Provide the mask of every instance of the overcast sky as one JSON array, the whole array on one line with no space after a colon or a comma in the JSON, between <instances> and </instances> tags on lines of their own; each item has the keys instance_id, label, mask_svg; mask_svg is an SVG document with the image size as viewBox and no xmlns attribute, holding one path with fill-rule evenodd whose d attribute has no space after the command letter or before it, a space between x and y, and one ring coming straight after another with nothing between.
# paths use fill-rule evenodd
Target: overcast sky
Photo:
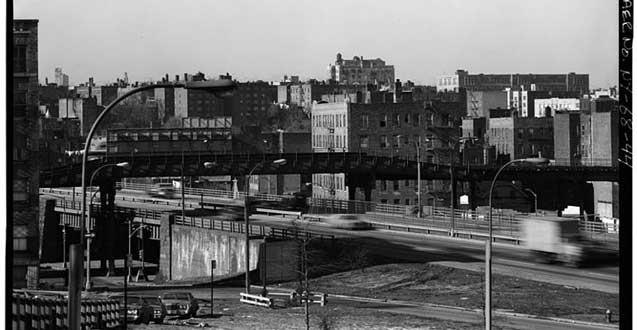
<instances>
[{"instance_id":1,"label":"overcast sky","mask_svg":"<svg viewBox=\"0 0 637 330\"><path fill-rule=\"evenodd\" d=\"M461 68L473 73L590 73L590 88L616 86L618 70L618 1L600 0L543 0L521 1L499 0L412 0L371 1L315 0L243 0L221 1L187 0L174 1L128 0L91 1L81 0L14 0L14 18L39 18L39 78L54 81L54 67L62 67L73 85L85 81L91 76L99 83L114 81L128 71L129 81L157 80L167 73L173 78L175 74L202 72L213 77L228 72L241 81L254 80L279 81L285 75L299 75L303 78L327 79L327 65L334 62L337 52L349 59L356 55L366 58L380 58L395 66L396 78L433 85L437 75L452 73Z\"/></svg>"}]
</instances>

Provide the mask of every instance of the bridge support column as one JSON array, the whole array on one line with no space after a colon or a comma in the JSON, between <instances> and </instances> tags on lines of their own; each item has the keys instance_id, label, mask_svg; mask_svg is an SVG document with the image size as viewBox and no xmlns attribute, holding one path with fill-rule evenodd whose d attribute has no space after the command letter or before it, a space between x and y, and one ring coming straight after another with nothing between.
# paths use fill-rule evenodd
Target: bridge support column
<instances>
[{"instance_id":1,"label":"bridge support column","mask_svg":"<svg viewBox=\"0 0 637 330\"><path fill-rule=\"evenodd\" d=\"M102 233L96 233L96 238L101 234L98 240L98 244L100 253L100 268L104 270L106 267L106 263L108 262L107 276L111 276L115 274L115 264L114 260L115 254L115 247L118 240L117 237L117 221L114 210L115 206L115 182L111 180L108 181L100 182L99 188L100 190L100 215L97 219L101 223L98 227L96 222L96 226Z\"/></svg>"},{"instance_id":2,"label":"bridge support column","mask_svg":"<svg viewBox=\"0 0 637 330\"><path fill-rule=\"evenodd\" d=\"M355 200L356 198L356 188L357 188L354 184L350 184L349 186L348 184L348 200Z\"/></svg>"},{"instance_id":3,"label":"bridge support column","mask_svg":"<svg viewBox=\"0 0 637 330\"><path fill-rule=\"evenodd\" d=\"M367 185L363 187L364 191L365 201L369 202L370 200L371 202L371 195L373 187L371 185Z\"/></svg>"}]
</instances>

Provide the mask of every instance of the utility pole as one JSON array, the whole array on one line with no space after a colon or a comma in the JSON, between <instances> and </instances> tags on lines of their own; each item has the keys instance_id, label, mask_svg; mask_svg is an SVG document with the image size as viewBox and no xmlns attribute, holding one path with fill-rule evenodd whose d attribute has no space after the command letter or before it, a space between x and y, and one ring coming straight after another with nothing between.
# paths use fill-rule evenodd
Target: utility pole
<instances>
[{"instance_id":1,"label":"utility pole","mask_svg":"<svg viewBox=\"0 0 637 330\"><path fill-rule=\"evenodd\" d=\"M416 141L416 145L417 167L417 197L418 217L422 219L422 212L421 195L422 194L421 187L421 170L420 149L420 141Z\"/></svg>"}]
</instances>

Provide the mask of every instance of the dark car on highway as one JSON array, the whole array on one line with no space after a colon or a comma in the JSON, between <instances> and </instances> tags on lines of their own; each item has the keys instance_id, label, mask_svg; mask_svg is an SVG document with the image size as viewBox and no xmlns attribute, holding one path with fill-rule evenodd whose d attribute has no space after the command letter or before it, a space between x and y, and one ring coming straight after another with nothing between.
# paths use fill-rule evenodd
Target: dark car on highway
<instances>
[{"instance_id":1,"label":"dark car on highway","mask_svg":"<svg viewBox=\"0 0 637 330\"><path fill-rule=\"evenodd\" d=\"M120 318L124 318L122 314L126 314L127 321L131 321L135 323L141 323L148 324L153 318L153 309L143 297L139 296L131 295L127 295L126 301L127 303L127 311L124 310L124 297L125 296L121 295L109 297L119 301L120 305Z\"/></svg>"},{"instance_id":2,"label":"dark car on highway","mask_svg":"<svg viewBox=\"0 0 637 330\"><path fill-rule=\"evenodd\" d=\"M152 321L156 323L163 323L164 320L167 314L166 306L163 303L159 297L155 296L143 296L143 299L151 306L153 310L152 316Z\"/></svg>"},{"instance_id":3,"label":"dark car on highway","mask_svg":"<svg viewBox=\"0 0 637 330\"><path fill-rule=\"evenodd\" d=\"M191 317L195 316L198 309L198 305L197 300L193 297L191 293L187 292L170 292L172 293L167 293L162 296L162 301L166 307L167 315L170 316L180 316Z\"/></svg>"}]
</instances>

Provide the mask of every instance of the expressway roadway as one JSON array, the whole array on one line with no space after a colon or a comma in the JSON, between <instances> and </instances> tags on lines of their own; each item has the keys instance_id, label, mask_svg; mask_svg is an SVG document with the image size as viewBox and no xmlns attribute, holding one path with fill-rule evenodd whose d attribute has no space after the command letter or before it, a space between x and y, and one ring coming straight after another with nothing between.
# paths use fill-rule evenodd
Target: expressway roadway
<instances>
[{"instance_id":1,"label":"expressway roadway","mask_svg":"<svg viewBox=\"0 0 637 330\"><path fill-rule=\"evenodd\" d=\"M485 241L386 230L351 231L327 227L318 222L295 221L277 216L254 215L250 218L253 223L276 227L301 227L314 232L348 238L355 244L386 256L413 262L434 262L448 266L483 272ZM616 261L611 260L607 265L575 269L558 265L534 263L529 261L529 255L525 249L516 245L493 243L493 270L494 274L507 275L562 285L613 293L619 293L619 268ZM117 206L164 210L172 210L179 209L179 199L168 200L148 197L144 192L124 189L118 192L116 202ZM199 207L200 196L186 195L186 207ZM220 202L222 200L204 197L204 201ZM237 203L232 200L226 200L230 203Z\"/></svg>"}]
</instances>

